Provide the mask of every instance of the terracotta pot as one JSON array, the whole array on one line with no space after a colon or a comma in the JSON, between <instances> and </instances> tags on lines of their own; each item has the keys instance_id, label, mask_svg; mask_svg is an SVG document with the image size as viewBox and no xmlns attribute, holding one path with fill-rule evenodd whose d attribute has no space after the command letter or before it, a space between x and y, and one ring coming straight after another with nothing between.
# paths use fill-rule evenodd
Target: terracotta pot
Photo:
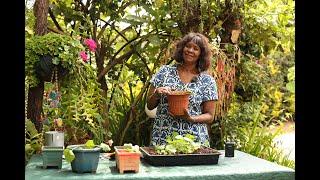
<instances>
[{"instance_id":1,"label":"terracotta pot","mask_svg":"<svg viewBox=\"0 0 320 180\"><path fill-rule=\"evenodd\" d=\"M141 153L137 152L130 152L123 148L125 147L122 146L115 146L115 150L116 164L117 168L122 175L124 172L125 171L133 171L136 173L140 172L139 171L140 165L140 159Z\"/></svg>"},{"instance_id":2,"label":"terracotta pot","mask_svg":"<svg viewBox=\"0 0 320 180\"><path fill-rule=\"evenodd\" d=\"M191 93L187 91L175 91L168 95L168 100L169 112L174 115L183 115L184 113L184 109L187 109L189 104L189 97Z\"/></svg>"}]
</instances>

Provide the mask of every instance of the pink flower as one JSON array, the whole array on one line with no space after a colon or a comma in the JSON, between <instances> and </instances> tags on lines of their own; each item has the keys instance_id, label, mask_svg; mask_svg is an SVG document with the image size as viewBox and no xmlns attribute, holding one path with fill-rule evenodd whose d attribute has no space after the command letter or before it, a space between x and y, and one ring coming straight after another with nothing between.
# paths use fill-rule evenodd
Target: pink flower
<instances>
[{"instance_id":1,"label":"pink flower","mask_svg":"<svg viewBox=\"0 0 320 180\"><path fill-rule=\"evenodd\" d=\"M88 57L85 51L81 51L80 54L81 59L82 58L84 62L87 62L88 58Z\"/></svg>"},{"instance_id":2,"label":"pink flower","mask_svg":"<svg viewBox=\"0 0 320 180\"><path fill-rule=\"evenodd\" d=\"M92 39L85 39L84 42L88 47L90 51L95 52L95 51L97 47L97 46L94 40Z\"/></svg>"}]
</instances>

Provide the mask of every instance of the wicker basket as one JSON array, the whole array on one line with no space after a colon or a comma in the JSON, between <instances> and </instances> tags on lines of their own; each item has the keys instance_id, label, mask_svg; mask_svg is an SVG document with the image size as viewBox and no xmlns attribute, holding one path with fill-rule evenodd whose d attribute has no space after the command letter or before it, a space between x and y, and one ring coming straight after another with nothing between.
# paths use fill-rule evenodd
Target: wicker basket
<instances>
[{"instance_id":1,"label":"wicker basket","mask_svg":"<svg viewBox=\"0 0 320 180\"><path fill-rule=\"evenodd\" d=\"M175 91L168 95L168 100L169 112L174 115L184 115L184 109L187 109L189 104L189 97L191 93L188 91Z\"/></svg>"}]
</instances>

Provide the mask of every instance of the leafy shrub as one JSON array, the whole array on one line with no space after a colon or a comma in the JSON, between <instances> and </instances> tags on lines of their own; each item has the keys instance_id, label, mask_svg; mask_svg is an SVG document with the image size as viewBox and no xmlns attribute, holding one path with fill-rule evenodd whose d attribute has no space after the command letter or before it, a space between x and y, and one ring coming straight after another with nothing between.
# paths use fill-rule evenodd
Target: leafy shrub
<instances>
[{"instance_id":1,"label":"leafy shrub","mask_svg":"<svg viewBox=\"0 0 320 180\"><path fill-rule=\"evenodd\" d=\"M26 39L25 56L25 73L30 86L31 87L35 86L40 82L35 72L35 66L39 61L41 56L48 55L53 57L52 63L56 65L60 65L69 71L69 73L74 73L73 67L75 63L79 58L79 52L84 49L80 41L76 40L69 36L53 33L49 33L40 37L36 35Z\"/></svg>"}]
</instances>

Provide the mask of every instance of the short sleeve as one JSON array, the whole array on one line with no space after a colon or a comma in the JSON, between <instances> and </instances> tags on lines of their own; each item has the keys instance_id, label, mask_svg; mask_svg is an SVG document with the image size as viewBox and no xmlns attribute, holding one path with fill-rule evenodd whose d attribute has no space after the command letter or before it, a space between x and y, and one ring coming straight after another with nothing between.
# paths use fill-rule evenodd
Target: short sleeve
<instances>
[{"instance_id":1,"label":"short sleeve","mask_svg":"<svg viewBox=\"0 0 320 180\"><path fill-rule=\"evenodd\" d=\"M218 100L218 98L217 87L216 82L212 76L207 75L204 79L203 82L204 88L202 100L203 102L211 100Z\"/></svg>"},{"instance_id":2,"label":"short sleeve","mask_svg":"<svg viewBox=\"0 0 320 180\"><path fill-rule=\"evenodd\" d=\"M161 66L158 72L152 76L151 81L150 79L150 83L156 88L164 86L163 85L164 79L165 77L168 72L168 65L165 65Z\"/></svg>"}]
</instances>

